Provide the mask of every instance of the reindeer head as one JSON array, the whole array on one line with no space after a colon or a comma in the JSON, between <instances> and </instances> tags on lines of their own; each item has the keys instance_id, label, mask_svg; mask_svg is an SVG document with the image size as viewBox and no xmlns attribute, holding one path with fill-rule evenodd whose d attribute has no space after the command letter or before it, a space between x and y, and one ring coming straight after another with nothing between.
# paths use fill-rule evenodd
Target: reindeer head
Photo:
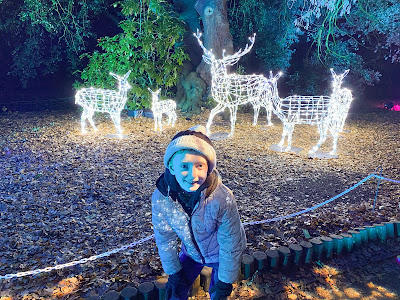
<instances>
[{"instance_id":1,"label":"reindeer head","mask_svg":"<svg viewBox=\"0 0 400 300\"><path fill-rule=\"evenodd\" d=\"M255 34L251 37L249 37L251 44L246 44L245 49L240 49L235 53L231 55L225 55L225 50L223 50L221 59L217 59L212 51L207 49L203 44L201 40L202 33L198 29L196 34L195 32L194 35L197 39L200 46L203 50L203 58L206 63L211 65L211 73L216 74L227 73L227 66L233 65L237 63L241 57L248 53L252 48L254 44L255 40Z\"/></svg>"},{"instance_id":2,"label":"reindeer head","mask_svg":"<svg viewBox=\"0 0 400 300\"><path fill-rule=\"evenodd\" d=\"M159 89L156 91L155 92L153 91L149 88L147 89L151 92L152 98L152 102L158 102L159 98L158 96L161 90L162 89Z\"/></svg>"},{"instance_id":3,"label":"reindeer head","mask_svg":"<svg viewBox=\"0 0 400 300\"><path fill-rule=\"evenodd\" d=\"M349 73L349 69L343 72L345 73L339 74L337 75L333 69L333 68L330 69L333 79L333 92L334 94L338 92L341 88L342 82L345 76Z\"/></svg>"},{"instance_id":4,"label":"reindeer head","mask_svg":"<svg viewBox=\"0 0 400 300\"><path fill-rule=\"evenodd\" d=\"M270 71L269 79L268 80L272 85L273 92L274 96L278 96L279 98L277 87L277 82L279 78L283 75L283 72L279 72L275 75L274 76L272 71Z\"/></svg>"},{"instance_id":5,"label":"reindeer head","mask_svg":"<svg viewBox=\"0 0 400 300\"><path fill-rule=\"evenodd\" d=\"M283 75L283 72L279 72L275 75L274 76L272 71L270 71L269 81L274 84L276 83L279 78Z\"/></svg>"},{"instance_id":6,"label":"reindeer head","mask_svg":"<svg viewBox=\"0 0 400 300\"><path fill-rule=\"evenodd\" d=\"M127 82L127 78L128 78L131 72L131 70L129 70L123 77L119 76L114 73L110 72L110 76L111 75L116 79L118 80L119 85L119 89L125 91L126 91L131 88L131 85Z\"/></svg>"}]
</instances>

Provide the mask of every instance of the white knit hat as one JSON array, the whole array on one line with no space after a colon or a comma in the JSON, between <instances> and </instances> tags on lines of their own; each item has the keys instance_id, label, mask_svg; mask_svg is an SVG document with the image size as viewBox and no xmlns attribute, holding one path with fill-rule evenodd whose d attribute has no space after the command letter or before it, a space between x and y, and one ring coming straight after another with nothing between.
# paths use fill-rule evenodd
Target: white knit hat
<instances>
[{"instance_id":1,"label":"white knit hat","mask_svg":"<svg viewBox=\"0 0 400 300\"><path fill-rule=\"evenodd\" d=\"M168 168L168 164L173 155L179 150L190 149L194 150L200 153L205 156L208 161L209 167L209 174L213 171L216 165L216 154L213 146L211 141L206 134L206 130L204 126L200 125L197 125L185 131L182 131L175 135L172 139L166 150L164 157L164 164L166 168Z\"/></svg>"}]
</instances>

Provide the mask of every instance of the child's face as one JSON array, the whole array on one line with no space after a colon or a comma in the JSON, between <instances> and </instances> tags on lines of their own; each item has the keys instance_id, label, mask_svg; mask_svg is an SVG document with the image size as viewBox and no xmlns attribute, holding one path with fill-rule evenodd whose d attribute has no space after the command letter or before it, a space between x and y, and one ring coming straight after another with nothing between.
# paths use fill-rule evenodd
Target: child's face
<instances>
[{"instance_id":1,"label":"child's face","mask_svg":"<svg viewBox=\"0 0 400 300\"><path fill-rule=\"evenodd\" d=\"M190 152L184 151L186 152L175 154L172 160L172 163L169 168L172 175L174 175L181 188L188 192L193 192L197 190L205 181L207 177L208 173L208 165L207 161L203 156Z\"/></svg>"}]
</instances>

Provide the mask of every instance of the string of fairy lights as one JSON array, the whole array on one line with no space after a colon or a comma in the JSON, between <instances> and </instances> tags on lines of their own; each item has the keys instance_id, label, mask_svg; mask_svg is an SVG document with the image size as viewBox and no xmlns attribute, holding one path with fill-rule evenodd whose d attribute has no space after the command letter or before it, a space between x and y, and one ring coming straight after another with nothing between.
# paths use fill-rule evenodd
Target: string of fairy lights
<instances>
[{"instance_id":1,"label":"string of fairy lights","mask_svg":"<svg viewBox=\"0 0 400 300\"><path fill-rule=\"evenodd\" d=\"M260 108L265 108L267 112L267 123L271 126L271 112L275 113L283 124L283 130L281 139L277 146L283 151L291 151L292 137L295 125L300 124L317 125L319 136L318 143L308 152L311 154L316 152L327 138L329 133L332 137L332 146L331 155L336 155L338 136L343 129L353 97L350 90L342 87L342 83L349 70L347 70L341 74L337 74L331 69L332 79L332 92L330 96L304 96L292 95L285 98L280 98L277 86L277 82L283 73L279 73L274 76L271 71L269 78L259 75L245 75L233 73L228 73L228 68L238 62L240 58L250 52L255 42L255 34L249 38L251 44L246 44L245 49L240 49L234 54L226 55L225 49L222 53L222 58L217 59L212 50L205 47L201 39L202 33L198 31L194 34L203 52L203 60L211 66L211 94L217 104L211 111L206 125L207 133L211 134L211 128L214 117L228 108L230 115L230 131L229 136L233 136L236 121L238 106L249 103L254 107L253 125L257 124ZM108 90L92 88L85 88L78 91L75 98L75 102L83 107L81 119L81 129L84 134L87 119L96 131L95 125L92 119L94 112L104 112L110 115L120 137L122 137L121 121L120 114L127 100L127 90L131 87L127 81L130 71L123 76L110 73L118 82L118 90ZM152 98L151 108L154 118L154 130L162 131L162 117L164 113L168 117L167 124L173 127L177 119L176 110L176 102L170 99L164 100L159 99L160 89L153 91L149 88Z\"/></svg>"}]
</instances>

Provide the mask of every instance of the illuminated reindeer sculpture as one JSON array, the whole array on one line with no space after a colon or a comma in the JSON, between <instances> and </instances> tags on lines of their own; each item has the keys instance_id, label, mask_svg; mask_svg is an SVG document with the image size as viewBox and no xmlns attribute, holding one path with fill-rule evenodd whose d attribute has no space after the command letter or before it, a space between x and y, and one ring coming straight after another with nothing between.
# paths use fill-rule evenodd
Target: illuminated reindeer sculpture
<instances>
[{"instance_id":1,"label":"illuminated reindeer sculpture","mask_svg":"<svg viewBox=\"0 0 400 300\"><path fill-rule=\"evenodd\" d=\"M250 103L253 105L254 113L253 125L256 125L260 107L265 107L267 112L268 125L272 126L271 117L272 105L270 101L271 97L271 88L268 79L261 75L249 75L227 74L227 66L231 66L237 63L239 59L251 50L255 41L255 34L249 38L251 45L247 44L244 50L241 49L233 55L226 55L224 50L221 59L217 59L211 50L205 48L201 40L201 34L198 30L195 35L198 40L199 44L203 50L203 58L206 63L211 65L211 70L212 82L211 91L213 98L218 104L211 110L206 127L208 135L211 133L210 129L214 116L228 108L230 112L231 130L229 136L233 135L236 121L236 117L238 106L243 104Z\"/></svg>"},{"instance_id":2,"label":"illuminated reindeer sculpture","mask_svg":"<svg viewBox=\"0 0 400 300\"><path fill-rule=\"evenodd\" d=\"M75 99L75 103L83 107L83 111L81 117L81 127L82 133L86 133L85 127L86 119L87 119L94 129L97 130L92 118L95 112L100 112L109 113L112 120L117 130L119 136L122 138L122 130L120 124L120 114L127 100L127 90L131 88L131 87L127 81L127 79L132 71L128 71L125 75L121 77L113 73L110 73L114 78L118 80L119 87L117 91L93 88L83 88L76 93Z\"/></svg>"},{"instance_id":3,"label":"illuminated reindeer sculpture","mask_svg":"<svg viewBox=\"0 0 400 300\"><path fill-rule=\"evenodd\" d=\"M159 100L158 94L159 96L160 89L154 92L149 88L148 89L152 95L152 104L151 109L153 113L155 124L154 130L157 131L157 126L161 132L162 128L162 115L165 114L168 116L168 125L174 126L175 123L177 118L176 112L176 102L170 99L163 100Z\"/></svg>"},{"instance_id":4,"label":"illuminated reindeer sculpture","mask_svg":"<svg viewBox=\"0 0 400 300\"><path fill-rule=\"evenodd\" d=\"M344 77L348 74L349 70L346 70L343 74L337 75L332 68L331 73L333 77L333 90L331 96L290 96L283 99L279 97L277 86L277 81L281 75L281 73L274 76L271 71L269 80L272 84L273 90L272 103L274 112L283 123L283 129L282 138L278 146L282 148L287 137L287 146L284 151L288 151L291 149L292 135L295 124L302 124L317 125L320 137L317 145L310 150L310 154L315 153L326 139L329 131L332 136L333 140L331 155L336 155L337 143L339 132L342 131L352 99L352 95L350 90L341 87L342 82Z\"/></svg>"}]
</instances>

